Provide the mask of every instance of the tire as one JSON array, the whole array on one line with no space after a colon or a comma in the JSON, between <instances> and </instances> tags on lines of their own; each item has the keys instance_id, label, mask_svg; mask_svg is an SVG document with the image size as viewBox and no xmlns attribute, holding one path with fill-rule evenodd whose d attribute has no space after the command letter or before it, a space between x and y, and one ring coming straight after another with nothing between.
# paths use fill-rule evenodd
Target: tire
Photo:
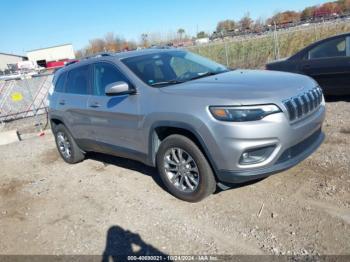
<instances>
[{"instance_id":1,"label":"tire","mask_svg":"<svg viewBox=\"0 0 350 262\"><path fill-rule=\"evenodd\" d=\"M216 191L216 181L212 170L206 158L202 152L193 141L186 137L181 135L169 135L161 144L157 153L156 159L158 171L163 182L171 194L180 199L189 202L199 202Z\"/></svg>"},{"instance_id":2,"label":"tire","mask_svg":"<svg viewBox=\"0 0 350 262\"><path fill-rule=\"evenodd\" d=\"M60 124L55 127L54 133L57 149L61 156L64 161L70 164L80 163L83 159L84 161L85 156L81 149L79 148L71 134L63 124ZM69 147L69 150L70 154L68 154L66 150L63 150L62 146L66 147L65 148Z\"/></svg>"}]
</instances>

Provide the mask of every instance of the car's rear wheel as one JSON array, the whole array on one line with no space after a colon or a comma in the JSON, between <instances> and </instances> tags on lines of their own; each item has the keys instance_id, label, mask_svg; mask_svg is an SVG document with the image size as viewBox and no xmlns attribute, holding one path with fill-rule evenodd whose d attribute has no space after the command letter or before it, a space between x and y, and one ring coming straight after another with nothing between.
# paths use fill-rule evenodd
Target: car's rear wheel
<instances>
[{"instance_id":1,"label":"car's rear wheel","mask_svg":"<svg viewBox=\"0 0 350 262\"><path fill-rule=\"evenodd\" d=\"M54 131L57 148L61 156L65 162L72 164L80 162L85 158L84 154L80 149L67 129L64 125L60 124L56 126Z\"/></svg>"},{"instance_id":2,"label":"car's rear wheel","mask_svg":"<svg viewBox=\"0 0 350 262\"><path fill-rule=\"evenodd\" d=\"M157 153L157 164L158 170L163 182L171 194L178 198L190 202L198 202L200 201L214 192L216 188L216 182L211 167L203 154L194 142L185 136L177 135L171 135L162 142Z\"/></svg>"}]
</instances>

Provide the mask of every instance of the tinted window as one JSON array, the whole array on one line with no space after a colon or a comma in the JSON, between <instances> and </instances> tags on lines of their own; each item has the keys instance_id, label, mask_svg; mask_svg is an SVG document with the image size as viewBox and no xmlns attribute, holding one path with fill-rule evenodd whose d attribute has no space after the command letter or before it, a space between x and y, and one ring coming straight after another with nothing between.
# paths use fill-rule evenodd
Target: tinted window
<instances>
[{"instance_id":1,"label":"tinted window","mask_svg":"<svg viewBox=\"0 0 350 262\"><path fill-rule=\"evenodd\" d=\"M62 73L59 77L55 84L55 92L64 92L64 86L66 78L67 73L65 72L66 73Z\"/></svg>"},{"instance_id":2,"label":"tinted window","mask_svg":"<svg viewBox=\"0 0 350 262\"><path fill-rule=\"evenodd\" d=\"M192 73L201 72L206 72L207 70L207 68L199 64L187 59L185 59L181 57L172 57L170 61L170 65L171 67L174 71L177 77L179 77L182 75L186 74L186 72Z\"/></svg>"},{"instance_id":3,"label":"tinted window","mask_svg":"<svg viewBox=\"0 0 350 262\"><path fill-rule=\"evenodd\" d=\"M344 36L343 38L339 38L328 41L321 44L317 46L310 51L309 52L309 59L327 58L334 57L345 57L346 55L346 39Z\"/></svg>"},{"instance_id":4,"label":"tinted window","mask_svg":"<svg viewBox=\"0 0 350 262\"><path fill-rule=\"evenodd\" d=\"M70 71L68 74L68 79L66 85L66 91L67 93L78 94L87 94L88 92L89 78L89 66L87 65L85 66L79 67Z\"/></svg>"},{"instance_id":5,"label":"tinted window","mask_svg":"<svg viewBox=\"0 0 350 262\"><path fill-rule=\"evenodd\" d=\"M93 90L93 94L101 96L105 95L105 90L106 86L112 83L121 81L128 82L127 80L121 72L114 66L108 63L98 63L94 65L94 79Z\"/></svg>"},{"instance_id":6,"label":"tinted window","mask_svg":"<svg viewBox=\"0 0 350 262\"><path fill-rule=\"evenodd\" d=\"M123 59L122 62L142 80L149 85L154 86L163 86L176 83L189 81L205 76L227 72L227 68L210 60L207 59L189 52L181 51L169 51L167 52L162 52L154 54L144 55Z\"/></svg>"}]
</instances>

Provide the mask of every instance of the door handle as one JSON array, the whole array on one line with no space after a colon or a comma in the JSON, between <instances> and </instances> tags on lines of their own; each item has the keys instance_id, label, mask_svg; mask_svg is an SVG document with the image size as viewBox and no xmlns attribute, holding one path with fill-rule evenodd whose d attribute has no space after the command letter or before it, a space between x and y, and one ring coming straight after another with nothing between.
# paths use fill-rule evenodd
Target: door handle
<instances>
[{"instance_id":1,"label":"door handle","mask_svg":"<svg viewBox=\"0 0 350 262\"><path fill-rule=\"evenodd\" d=\"M61 105L65 105L66 104L65 100L60 100L59 103Z\"/></svg>"},{"instance_id":2,"label":"door handle","mask_svg":"<svg viewBox=\"0 0 350 262\"><path fill-rule=\"evenodd\" d=\"M97 108L102 106L100 104L96 102L97 103L95 103L88 105L92 108Z\"/></svg>"},{"instance_id":3,"label":"door handle","mask_svg":"<svg viewBox=\"0 0 350 262\"><path fill-rule=\"evenodd\" d=\"M311 67L311 65L306 65L302 68L305 70L306 69L310 69Z\"/></svg>"}]
</instances>

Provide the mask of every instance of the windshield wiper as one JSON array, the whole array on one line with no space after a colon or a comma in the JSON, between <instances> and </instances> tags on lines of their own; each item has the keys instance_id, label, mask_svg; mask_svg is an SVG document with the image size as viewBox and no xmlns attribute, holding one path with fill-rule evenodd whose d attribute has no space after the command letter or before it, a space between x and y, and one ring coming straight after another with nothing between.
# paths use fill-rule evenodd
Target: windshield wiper
<instances>
[{"instance_id":1,"label":"windshield wiper","mask_svg":"<svg viewBox=\"0 0 350 262\"><path fill-rule=\"evenodd\" d=\"M184 83L185 82L194 80L202 78L219 74L227 72L229 72L229 70L223 70L225 71L215 72L210 71L202 73L201 73L197 76L189 79L183 80L173 79L173 80L158 82L149 85L156 87L154 86L159 86L168 85Z\"/></svg>"},{"instance_id":2,"label":"windshield wiper","mask_svg":"<svg viewBox=\"0 0 350 262\"><path fill-rule=\"evenodd\" d=\"M210 72L207 72L200 74L197 76L190 79L189 80L189 81L198 79L210 76L216 75L222 73L228 72L228 71L212 72L208 71Z\"/></svg>"},{"instance_id":3,"label":"windshield wiper","mask_svg":"<svg viewBox=\"0 0 350 262\"><path fill-rule=\"evenodd\" d=\"M167 85L178 84L183 83L186 81L182 81L174 79L175 80L173 80L158 82L157 82L149 85L154 86L158 86Z\"/></svg>"}]
</instances>

